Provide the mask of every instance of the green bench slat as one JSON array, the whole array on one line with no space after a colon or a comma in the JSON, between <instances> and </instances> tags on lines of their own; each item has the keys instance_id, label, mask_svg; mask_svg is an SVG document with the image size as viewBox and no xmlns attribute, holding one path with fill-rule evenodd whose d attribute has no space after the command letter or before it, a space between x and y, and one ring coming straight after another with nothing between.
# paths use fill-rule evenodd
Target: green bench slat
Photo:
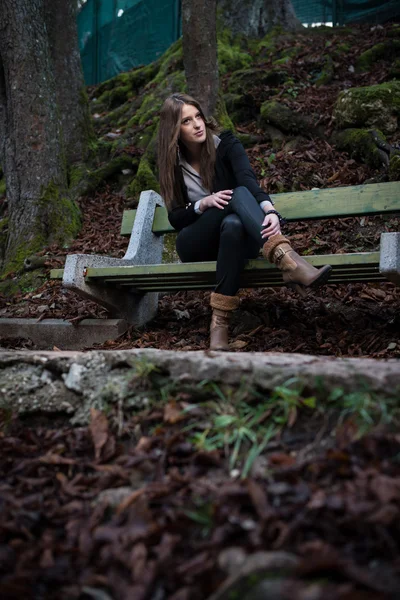
<instances>
[{"instance_id":1,"label":"green bench slat","mask_svg":"<svg viewBox=\"0 0 400 600\"><path fill-rule=\"evenodd\" d=\"M86 281L89 282L93 279L104 279L121 278L132 276L173 274L185 276L189 274L209 272L215 272L216 264L214 260L209 262L195 263L173 263L157 265L87 268ZM326 264L337 265L350 265L379 264L379 252L370 252L366 253L337 254L325 255L313 255L304 258L315 266L321 266ZM244 271L257 270L262 270L264 271L276 269L276 267L263 259L255 259L249 261Z\"/></svg>"},{"instance_id":2,"label":"green bench slat","mask_svg":"<svg viewBox=\"0 0 400 600\"><path fill-rule=\"evenodd\" d=\"M400 199L399 182L386 182L375 184L365 184L357 186L342 187L274 194L270 196L275 203L278 210L290 221L340 217L347 217L361 215L369 215L400 212ZM171 233L176 233L168 221L166 209L157 206L153 223L153 232L158 234ZM136 212L135 210L124 211L121 229L121 235L130 237Z\"/></svg>"}]
</instances>

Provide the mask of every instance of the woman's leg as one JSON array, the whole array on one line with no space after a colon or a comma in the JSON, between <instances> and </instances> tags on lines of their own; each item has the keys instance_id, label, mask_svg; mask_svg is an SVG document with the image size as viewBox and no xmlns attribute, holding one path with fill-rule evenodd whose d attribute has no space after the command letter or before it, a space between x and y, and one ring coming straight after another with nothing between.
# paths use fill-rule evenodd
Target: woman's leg
<instances>
[{"instance_id":1,"label":"woman's leg","mask_svg":"<svg viewBox=\"0 0 400 600\"><path fill-rule=\"evenodd\" d=\"M252 258L257 256L259 251L259 245L249 238L239 215L231 213L227 215L222 221L220 228L220 234L219 247L217 259L216 279L217 283L215 292L228 296L235 296L239 288L240 277L248 258Z\"/></svg>"},{"instance_id":2,"label":"woman's leg","mask_svg":"<svg viewBox=\"0 0 400 600\"><path fill-rule=\"evenodd\" d=\"M209 208L193 223L180 231L177 236L176 243L177 252L182 262L195 262L216 260L218 253L221 223L226 215L226 209L222 210L217 208Z\"/></svg>"},{"instance_id":3,"label":"woman's leg","mask_svg":"<svg viewBox=\"0 0 400 600\"><path fill-rule=\"evenodd\" d=\"M274 236L266 240L261 237L261 228L264 217L264 213L253 196L244 186L235 189L229 206L240 218L244 227L253 240L262 246L265 258L276 265L282 272L284 282L296 288L299 292L304 294L303 287L316 287L327 282L331 273L331 268L328 264L318 270L295 252L286 237L280 234Z\"/></svg>"}]
</instances>

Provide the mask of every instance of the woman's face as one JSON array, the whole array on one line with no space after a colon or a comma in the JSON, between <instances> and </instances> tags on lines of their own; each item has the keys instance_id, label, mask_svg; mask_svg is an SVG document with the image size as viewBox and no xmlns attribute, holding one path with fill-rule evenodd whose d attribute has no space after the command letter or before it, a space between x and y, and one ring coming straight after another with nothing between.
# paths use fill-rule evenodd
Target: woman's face
<instances>
[{"instance_id":1,"label":"woman's face","mask_svg":"<svg viewBox=\"0 0 400 600\"><path fill-rule=\"evenodd\" d=\"M182 105L180 132L179 138L187 146L202 143L206 140L206 128L204 120L199 111L195 106L187 104Z\"/></svg>"}]
</instances>

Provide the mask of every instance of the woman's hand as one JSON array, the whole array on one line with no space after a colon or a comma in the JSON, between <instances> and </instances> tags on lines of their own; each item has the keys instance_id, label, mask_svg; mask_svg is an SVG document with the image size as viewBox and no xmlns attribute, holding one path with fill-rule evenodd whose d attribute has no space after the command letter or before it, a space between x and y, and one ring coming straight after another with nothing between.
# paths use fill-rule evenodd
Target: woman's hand
<instances>
[{"instance_id":1,"label":"woman's hand","mask_svg":"<svg viewBox=\"0 0 400 600\"><path fill-rule=\"evenodd\" d=\"M268 238L281 233L280 224L279 219L277 215L272 213L265 216L262 225L261 236L264 240L264 238Z\"/></svg>"},{"instance_id":2,"label":"woman's hand","mask_svg":"<svg viewBox=\"0 0 400 600\"><path fill-rule=\"evenodd\" d=\"M215 207L220 209L224 209L224 208L229 202L233 194L233 190L223 190L212 194L201 199L199 207L200 211L202 212L208 208Z\"/></svg>"}]
</instances>

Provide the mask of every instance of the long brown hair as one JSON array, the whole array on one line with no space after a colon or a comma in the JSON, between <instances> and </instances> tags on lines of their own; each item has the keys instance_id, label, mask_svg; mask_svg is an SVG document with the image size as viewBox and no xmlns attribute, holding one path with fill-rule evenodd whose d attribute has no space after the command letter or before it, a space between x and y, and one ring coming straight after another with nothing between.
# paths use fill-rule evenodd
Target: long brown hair
<instances>
[{"instance_id":1,"label":"long brown hair","mask_svg":"<svg viewBox=\"0 0 400 600\"><path fill-rule=\"evenodd\" d=\"M217 131L218 127L214 119L207 119L199 103L189 95L181 93L174 93L166 99L161 109L158 136L158 164L160 189L168 210L176 207L185 205L185 199L179 181L179 151L185 156L185 147L179 140L182 107L184 104L193 105L200 113L205 123L206 129L206 139L201 147L200 166L200 174L203 186L211 191L214 173L216 154L213 136L213 131Z\"/></svg>"}]
</instances>

